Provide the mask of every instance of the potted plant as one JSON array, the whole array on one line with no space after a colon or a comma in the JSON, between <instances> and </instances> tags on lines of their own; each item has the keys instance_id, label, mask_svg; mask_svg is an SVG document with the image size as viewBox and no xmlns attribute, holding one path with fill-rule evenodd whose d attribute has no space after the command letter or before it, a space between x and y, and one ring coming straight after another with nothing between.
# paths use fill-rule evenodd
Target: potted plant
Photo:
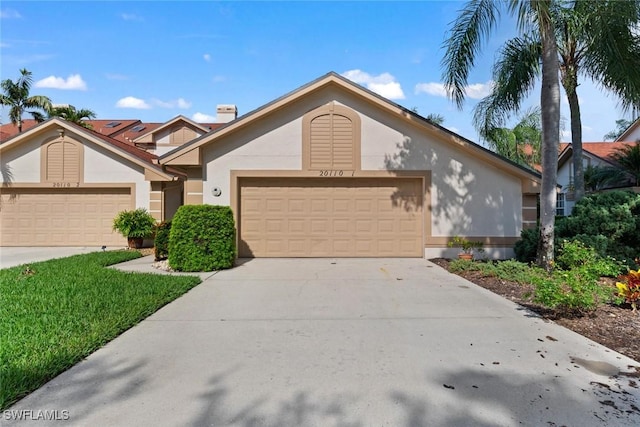
<instances>
[{"instance_id":1,"label":"potted plant","mask_svg":"<svg viewBox=\"0 0 640 427\"><path fill-rule=\"evenodd\" d=\"M144 238L152 235L155 229L156 221L154 217L144 208L119 212L113 222L113 230L118 232L128 239L128 247L134 249L138 249L142 247Z\"/></svg>"},{"instance_id":2,"label":"potted plant","mask_svg":"<svg viewBox=\"0 0 640 427\"><path fill-rule=\"evenodd\" d=\"M459 247L462 251L458 254L458 258L460 259L473 260L473 253L474 249L480 252L484 251L482 241L472 241L462 237L454 236L448 244L449 247Z\"/></svg>"}]
</instances>

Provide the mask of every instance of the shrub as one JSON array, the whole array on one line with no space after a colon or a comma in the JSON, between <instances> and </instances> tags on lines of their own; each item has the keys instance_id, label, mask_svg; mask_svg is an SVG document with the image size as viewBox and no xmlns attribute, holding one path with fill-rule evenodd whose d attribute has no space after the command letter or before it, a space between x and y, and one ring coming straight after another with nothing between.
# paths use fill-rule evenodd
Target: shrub
<instances>
[{"instance_id":1,"label":"shrub","mask_svg":"<svg viewBox=\"0 0 640 427\"><path fill-rule=\"evenodd\" d=\"M536 260L537 249L539 237L539 228L533 229L523 229L521 233L521 240L517 241L515 244L514 250L517 261L528 263Z\"/></svg>"},{"instance_id":2,"label":"shrub","mask_svg":"<svg viewBox=\"0 0 640 427\"><path fill-rule=\"evenodd\" d=\"M209 271L229 268L233 266L236 256L235 233L235 224L231 209L226 206L198 205L186 205L180 207L173 218L170 232L169 245L169 265L174 269L180 271Z\"/></svg>"},{"instance_id":3,"label":"shrub","mask_svg":"<svg viewBox=\"0 0 640 427\"><path fill-rule=\"evenodd\" d=\"M593 247L602 258L608 256L624 260L629 265L633 265L633 259L640 251L640 194L624 191L613 191L603 193L593 194L582 198L575 206L571 215L560 222L556 228L556 235L560 238L573 238L581 241L587 246Z\"/></svg>"},{"instance_id":4,"label":"shrub","mask_svg":"<svg viewBox=\"0 0 640 427\"><path fill-rule=\"evenodd\" d=\"M169 250L169 241L171 226L171 220L165 221L159 224L156 229L156 233L154 242L155 254L155 261L163 260L168 258Z\"/></svg>"},{"instance_id":5,"label":"shrub","mask_svg":"<svg viewBox=\"0 0 640 427\"><path fill-rule=\"evenodd\" d=\"M576 268L568 271L561 270L557 270L551 275L534 283L535 286L534 301L550 308L555 308L566 311L582 311L595 309L600 302L612 300L612 296L611 288L605 285L600 284L597 279L591 272L582 268Z\"/></svg>"}]
</instances>

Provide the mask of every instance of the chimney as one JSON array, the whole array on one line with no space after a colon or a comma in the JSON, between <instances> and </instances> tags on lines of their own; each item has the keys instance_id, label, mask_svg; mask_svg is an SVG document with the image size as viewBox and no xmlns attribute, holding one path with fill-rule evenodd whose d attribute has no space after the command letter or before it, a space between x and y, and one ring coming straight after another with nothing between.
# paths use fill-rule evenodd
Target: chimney
<instances>
[{"instance_id":1,"label":"chimney","mask_svg":"<svg viewBox=\"0 0 640 427\"><path fill-rule=\"evenodd\" d=\"M226 123L235 120L237 117L237 107L232 104L218 104L217 107L216 123Z\"/></svg>"}]
</instances>

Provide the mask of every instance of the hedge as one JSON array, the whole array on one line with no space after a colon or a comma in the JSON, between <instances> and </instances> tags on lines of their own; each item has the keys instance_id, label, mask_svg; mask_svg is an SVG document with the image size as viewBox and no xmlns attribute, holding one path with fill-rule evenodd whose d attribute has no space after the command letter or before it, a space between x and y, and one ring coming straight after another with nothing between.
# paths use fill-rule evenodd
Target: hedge
<instances>
[{"instance_id":1,"label":"hedge","mask_svg":"<svg viewBox=\"0 0 640 427\"><path fill-rule=\"evenodd\" d=\"M186 205L180 207L172 219L169 242L169 265L176 271L209 271L232 268L236 257L236 237L235 224L232 211L228 206L198 205Z\"/></svg>"},{"instance_id":2,"label":"hedge","mask_svg":"<svg viewBox=\"0 0 640 427\"><path fill-rule=\"evenodd\" d=\"M171 226L171 220L160 223L157 227L154 243L155 251L155 261L163 260L168 258L169 250L169 242Z\"/></svg>"}]
</instances>

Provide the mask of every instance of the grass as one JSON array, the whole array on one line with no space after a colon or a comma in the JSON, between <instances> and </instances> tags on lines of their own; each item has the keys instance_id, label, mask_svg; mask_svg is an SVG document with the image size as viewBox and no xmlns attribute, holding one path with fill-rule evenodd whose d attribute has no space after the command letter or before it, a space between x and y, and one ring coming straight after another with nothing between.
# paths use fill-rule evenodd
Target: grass
<instances>
[{"instance_id":1,"label":"grass","mask_svg":"<svg viewBox=\"0 0 640 427\"><path fill-rule=\"evenodd\" d=\"M22 397L39 387L162 307L201 282L197 276L173 276L124 272L104 267L140 257L137 251L110 251L86 254L30 264L29 269L24 265L0 270L0 409L4 409Z\"/></svg>"}]
</instances>

